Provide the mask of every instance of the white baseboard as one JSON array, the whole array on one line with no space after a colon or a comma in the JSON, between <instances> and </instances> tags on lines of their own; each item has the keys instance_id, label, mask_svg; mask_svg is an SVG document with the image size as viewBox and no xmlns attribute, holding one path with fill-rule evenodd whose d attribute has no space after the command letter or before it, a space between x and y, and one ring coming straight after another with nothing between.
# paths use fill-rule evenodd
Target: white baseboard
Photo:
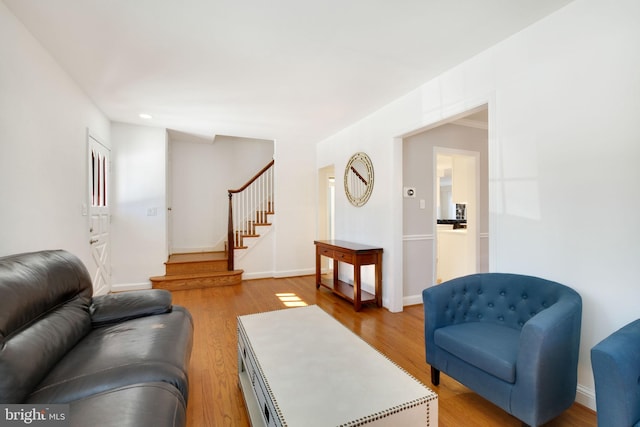
<instances>
[{"instance_id":1,"label":"white baseboard","mask_svg":"<svg viewBox=\"0 0 640 427\"><path fill-rule=\"evenodd\" d=\"M274 276L273 272L269 271L267 272L255 272L251 273L243 272L242 275L242 279L245 280L261 279L266 278L273 278Z\"/></svg>"},{"instance_id":2,"label":"white baseboard","mask_svg":"<svg viewBox=\"0 0 640 427\"><path fill-rule=\"evenodd\" d=\"M253 272L249 273L245 272L243 274L243 280L247 280L269 278L281 278L312 275L315 275L315 269L303 269L301 270L294 270L274 272L275 271Z\"/></svg>"},{"instance_id":3,"label":"white baseboard","mask_svg":"<svg viewBox=\"0 0 640 427\"><path fill-rule=\"evenodd\" d=\"M116 284L112 284L110 292L114 293L118 292L122 292L136 290L143 290L152 288L151 282L144 282L140 283L134 283Z\"/></svg>"},{"instance_id":4,"label":"white baseboard","mask_svg":"<svg viewBox=\"0 0 640 427\"><path fill-rule=\"evenodd\" d=\"M276 278L293 277L300 276L315 275L315 268L310 268L312 269L307 269L291 270L274 272L272 276L270 276Z\"/></svg>"},{"instance_id":5,"label":"white baseboard","mask_svg":"<svg viewBox=\"0 0 640 427\"><path fill-rule=\"evenodd\" d=\"M591 409L595 411L596 409L596 404L595 391L579 384L578 384L577 388L576 397L576 402Z\"/></svg>"},{"instance_id":6,"label":"white baseboard","mask_svg":"<svg viewBox=\"0 0 640 427\"><path fill-rule=\"evenodd\" d=\"M417 294L419 295L415 295L403 297L403 306L417 305L423 303L422 296L421 294Z\"/></svg>"}]
</instances>

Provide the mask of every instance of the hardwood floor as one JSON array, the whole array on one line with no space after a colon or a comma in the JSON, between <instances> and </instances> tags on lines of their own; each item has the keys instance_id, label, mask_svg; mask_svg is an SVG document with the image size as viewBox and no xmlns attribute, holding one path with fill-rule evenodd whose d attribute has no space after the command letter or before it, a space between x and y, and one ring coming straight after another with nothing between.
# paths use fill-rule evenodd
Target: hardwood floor
<instances>
[{"instance_id":1,"label":"hardwood floor","mask_svg":"<svg viewBox=\"0 0 640 427\"><path fill-rule=\"evenodd\" d=\"M439 394L439 427L482 426L521 426L519 421L442 373L440 385L436 387L430 383L429 368L425 361L422 305L406 307L402 313L394 313L368 305L356 313L350 303L335 296L327 290L316 290L313 275L303 277L244 281L238 286L173 291L174 304L186 306L193 315L195 327L193 349L190 367L190 386L187 418L189 427L228 426L248 426L249 422L245 409L242 395L237 384L237 349L236 316L285 308L302 304L316 304L423 383ZM550 427L588 427L597 425L595 413L582 405L574 404L570 409L546 425Z\"/></svg>"}]
</instances>

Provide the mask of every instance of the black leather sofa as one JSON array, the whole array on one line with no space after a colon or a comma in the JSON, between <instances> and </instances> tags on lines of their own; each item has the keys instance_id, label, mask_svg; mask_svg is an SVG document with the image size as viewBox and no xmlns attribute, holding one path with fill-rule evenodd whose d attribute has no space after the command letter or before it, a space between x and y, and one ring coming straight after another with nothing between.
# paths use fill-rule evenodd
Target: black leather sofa
<instances>
[{"instance_id":1,"label":"black leather sofa","mask_svg":"<svg viewBox=\"0 0 640 427\"><path fill-rule=\"evenodd\" d=\"M186 407L188 395L188 369L193 337L192 317L184 307L172 306L171 293L161 290L136 291L93 297L91 279L87 270L80 260L68 252L57 250L12 255L0 258L0 403L21 404L67 404L71 426L154 426L183 426L186 422Z\"/></svg>"}]
</instances>

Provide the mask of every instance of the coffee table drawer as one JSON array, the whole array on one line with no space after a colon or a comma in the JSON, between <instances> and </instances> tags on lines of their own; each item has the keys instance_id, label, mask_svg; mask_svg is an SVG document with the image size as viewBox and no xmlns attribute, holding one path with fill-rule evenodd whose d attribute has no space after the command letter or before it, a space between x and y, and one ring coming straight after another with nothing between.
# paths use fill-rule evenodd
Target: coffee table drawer
<instances>
[{"instance_id":1,"label":"coffee table drawer","mask_svg":"<svg viewBox=\"0 0 640 427\"><path fill-rule=\"evenodd\" d=\"M252 351L247 338L242 330L238 328L238 373L241 387L245 396L247 406L252 406L255 410L250 414L252 426L263 425L269 427L282 427L283 425L273 402L270 398L270 394L266 383L257 364L255 356ZM259 413L262 420L255 419Z\"/></svg>"},{"instance_id":2,"label":"coffee table drawer","mask_svg":"<svg viewBox=\"0 0 640 427\"><path fill-rule=\"evenodd\" d=\"M260 411L266 426L271 427L281 427L283 424L279 418L272 401L270 399L263 378L256 373L254 377L254 384L253 388L256 395Z\"/></svg>"},{"instance_id":3,"label":"coffee table drawer","mask_svg":"<svg viewBox=\"0 0 640 427\"><path fill-rule=\"evenodd\" d=\"M238 363L242 370L247 372L248 379L252 379L254 375L256 369L255 358L250 356L250 351L246 343L246 338L239 335L238 344Z\"/></svg>"}]
</instances>

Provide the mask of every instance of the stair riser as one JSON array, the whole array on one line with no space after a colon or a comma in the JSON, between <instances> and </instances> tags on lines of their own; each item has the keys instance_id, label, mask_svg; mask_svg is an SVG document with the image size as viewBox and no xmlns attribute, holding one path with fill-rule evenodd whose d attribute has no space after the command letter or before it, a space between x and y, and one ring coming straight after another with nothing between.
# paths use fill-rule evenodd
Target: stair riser
<instances>
[{"instance_id":1,"label":"stair riser","mask_svg":"<svg viewBox=\"0 0 640 427\"><path fill-rule=\"evenodd\" d=\"M238 285L241 284L242 279L241 274L234 274L225 276L213 277L197 278L174 280L152 281L153 289L164 289L172 291L176 291L190 289L208 288L213 287Z\"/></svg>"},{"instance_id":2,"label":"stair riser","mask_svg":"<svg viewBox=\"0 0 640 427\"><path fill-rule=\"evenodd\" d=\"M166 276L193 273L218 272L227 270L227 260L216 260L212 261L191 262L183 263L166 263Z\"/></svg>"}]
</instances>

